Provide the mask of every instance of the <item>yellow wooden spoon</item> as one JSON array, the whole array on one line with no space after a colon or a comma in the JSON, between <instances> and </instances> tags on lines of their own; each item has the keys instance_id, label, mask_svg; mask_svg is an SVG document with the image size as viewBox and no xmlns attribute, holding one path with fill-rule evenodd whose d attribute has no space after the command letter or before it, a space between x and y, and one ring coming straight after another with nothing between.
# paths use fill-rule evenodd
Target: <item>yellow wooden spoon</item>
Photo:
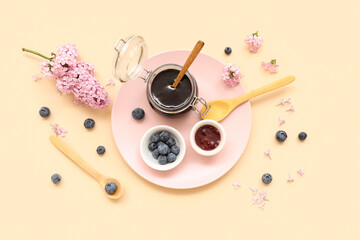
<instances>
[{"instance_id":1,"label":"yellow wooden spoon","mask_svg":"<svg viewBox=\"0 0 360 240\"><path fill-rule=\"evenodd\" d=\"M238 97L231 99L214 100L208 103L211 107L204 119L211 119L217 121L221 121L232 111L238 106L243 103L257 96L276 89L291 83L295 80L295 76L289 76L271 83L264 86L255 90L253 90ZM200 112L204 113L206 108L204 106Z\"/></svg>"},{"instance_id":2,"label":"yellow wooden spoon","mask_svg":"<svg viewBox=\"0 0 360 240\"><path fill-rule=\"evenodd\" d=\"M70 159L86 172L94 178L101 186L107 196L112 199L117 199L122 195L123 191L123 189L120 183L120 182L113 178L111 178L101 174L86 163L81 156L76 153L72 148L61 139L58 137L52 135L51 137L50 135L50 141L63 153ZM117 186L117 190L112 194L110 194L105 191L105 184L110 182L114 182Z\"/></svg>"}]
</instances>

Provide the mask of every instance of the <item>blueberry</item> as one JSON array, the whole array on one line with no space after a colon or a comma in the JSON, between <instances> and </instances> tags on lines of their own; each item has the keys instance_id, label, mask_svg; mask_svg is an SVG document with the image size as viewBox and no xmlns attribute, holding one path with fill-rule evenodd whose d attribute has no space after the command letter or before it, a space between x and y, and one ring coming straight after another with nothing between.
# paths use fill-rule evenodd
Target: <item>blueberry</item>
<instances>
[{"instance_id":1,"label":"blueberry","mask_svg":"<svg viewBox=\"0 0 360 240\"><path fill-rule=\"evenodd\" d=\"M277 132L276 135L276 140L280 142L284 142L286 140L287 136L286 132L282 130L281 130Z\"/></svg>"},{"instance_id":2,"label":"blueberry","mask_svg":"<svg viewBox=\"0 0 360 240\"><path fill-rule=\"evenodd\" d=\"M167 157L162 155L161 154L158 158L158 159L160 165L165 165L167 162Z\"/></svg>"},{"instance_id":3,"label":"blueberry","mask_svg":"<svg viewBox=\"0 0 360 240\"><path fill-rule=\"evenodd\" d=\"M226 47L225 50L224 50L227 55L231 54L232 50L231 47Z\"/></svg>"},{"instance_id":4,"label":"blueberry","mask_svg":"<svg viewBox=\"0 0 360 240\"><path fill-rule=\"evenodd\" d=\"M98 146L96 150L99 155L103 155L104 154L106 150L105 147L100 145L101 146Z\"/></svg>"},{"instance_id":5,"label":"blueberry","mask_svg":"<svg viewBox=\"0 0 360 240\"><path fill-rule=\"evenodd\" d=\"M158 148L159 154L164 155L166 155L168 152L169 148L166 144L162 144L158 146Z\"/></svg>"},{"instance_id":6,"label":"blueberry","mask_svg":"<svg viewBox=\"0 0 360 240\"><path fill-rule=\"evenodd\" d=\"M151 137L151 142L156 143L160 141L160 137L158 133L154 133Z\"/></svg>"},{"instance_id":7,"label":"blueberry","mask_svg":"<svg viewBox=\"0 0 360 240\"><path fill-rule=\"evenodd\" d=\"M161 145L166 145L164 142L160 141L156 144L157 146L158 147Z\"/></svg>"},{"instance_id":8,"label":"blueberry","mask_svg":"<svg viewBox=\"0 0 360 240\"><path fill-rule=\"evenodd\" d=\"M160 134L160 140L164 142L166 142L170 137L170 133L167 131L162 131Z\"/></svg>"},{"instance_id":9,"label":"blueberry","mask_svg":"<svg viewBox=\"0 0 360 240\"><path fill-rule=\"evenodd\" d=\"M112 195L117 191L117 187L116 183L112 182L107 182L105 186L105 190L108 194Z\"/></svg>"},{"instance_id":10,"label":"blueberry","mask_svg":"<svg viewBox=\"0 0 360 240\"><path fill-rule=\"evenodd\" d=\"M157 147L155 143L150 142L148 146L148 149L151 151L155 150Z\"/></svg>"},{"instance_id":11,"label":"blueberry","mask_svg":"<svg viewBox=\"0 0 360 240\"><path fill-rule=\"evenodd\" d=\"M175 153L173 154L178 155L180 151L180 148L176 145L175 145L171 147L171 153Z\"/></svg>"},{"instance_id":12,"label":"blueberry","mask_svg":"<svg viewBox=\"0 0 360 240\"><path fill-rule=\"evenodd\" d=\"M89 118L85 120L84 123L85 128L90 129L94 127L95 125L95 121L93 119Z\"/></svg>"},{"instance_id":13,"label":"blueberry","mask_svg":"<svg viewBox=\"0 0 360 240\"><path fill-rule=\"evenodd\" d=\"M54 184L58 184L61 180L61 176L60 175L56 173L57 174L53 174L51 177L51 179Z\"/></svg>"},{"instance_id":14,"label":"blueberry","mask_svg":"<svg viewBox=\"0 0 360 240\"><path fill-rule=\"evenodd\" d=\"M307 134L304 132L300 132L298 135L299 140L303 141L307 138Z\"/></svg>"},{"instance_id":15,"label":"blueberry","mask_svg":"<svg viewBox=\"0 0 360 240\"><path fill-rule=\"evenodd\" d=\"M271 183L272 179L272 178L271 174L267 173L265 173L264 175L263 173L262 180L265 184L267 184Z\"/></svg>"},{"instance_id":16,"label":"blueberry","mask_svg":"<svg viewBox=\"0 0 360 240\"><path fill-rule=\"evenodd\" d=\"M166 144L170 147L174 146L176 143L175 139L172 137L170 137L166 142Z\"/></svg>"},{"instance_id":17,"label":"blueberry","mask_svg":"<svg viewBox=\"0 0 360 240\"><path fill-rule=\"evenodd\" d=\"M48 117L50 114L50 109L47 107L42 107L39 111L40 116L44 118Z\"/></svg>"},{"instance_id":18,"label":"blueberry","mask_svg":"<svg viewBox=\"0 0 360 240\"><path fill-rule=\"evenodd\" d=\"M177 157L174 153L169 153L167 157L167 162L171 163L175 161Z\"/></svg>"},{"instance_id":19,"label":"blueberry","mask_svg":"<svg viewBox=\"0 0 360 240\"><path fill-rule=\"evenodd\" d=\"M156 149L152 151L152 154L153 158L158 159L159 155L159 153L158 149Z\"/></svg>"},{"instance_id":20,"label":"blueberry","mask_svg":"<svg viewBox=\"0 0 360 240\"><path fill-rule=\"evenodd\" d=\"M171 153L171 149L168 145L168 150L166 154L167 155Z\"/></svg>"},{"instance_id":21,"label":"blueberry","mask_svg":"<svg viewBox=\"0 0 360 240\"><path fill-rule=\"evenodd\" d=\"M141 108L136 108L132 111L132 115L134 119L139 120L143 119L145 115L145 113L143 109Z\"/></svg>"}]
</instances>

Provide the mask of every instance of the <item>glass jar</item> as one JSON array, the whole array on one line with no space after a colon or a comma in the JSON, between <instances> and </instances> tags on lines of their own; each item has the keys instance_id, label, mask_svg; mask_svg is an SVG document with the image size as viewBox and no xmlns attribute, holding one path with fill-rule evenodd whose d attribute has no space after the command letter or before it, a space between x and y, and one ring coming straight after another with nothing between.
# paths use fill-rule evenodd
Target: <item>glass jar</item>
<instances>
[{"instance_id":1,"label":"glass jar","mask_svg":"<svg viewBox=\"0 0 360 240\"><path fill-rule=\"evenodd\" d=\"M125 39L120 39L115 45L115 51L113 75L117 79L123 83L136 78L142 78L146 83L146 93L148 101L152 108L158 112L170 116L179 116L191 110L195 111L203 120L211 107L203 98L198 97L198 86L194 77L193 77L188 70L176 89L172 88L170 84L165 83L166 79L164 79L165 74L169 75L171 73L174 77L171 81L175 80L176 76L175 73L180 71L182 66L175 64L168 64L162 65L153 70L149 70L143 69L147 59L148 50L143 38L140 36L133 35ZM202 114L201 109L205 106L205 110ZM201 104L200 109L196 106L200 103Z\"/></svg>"}]
</instances>

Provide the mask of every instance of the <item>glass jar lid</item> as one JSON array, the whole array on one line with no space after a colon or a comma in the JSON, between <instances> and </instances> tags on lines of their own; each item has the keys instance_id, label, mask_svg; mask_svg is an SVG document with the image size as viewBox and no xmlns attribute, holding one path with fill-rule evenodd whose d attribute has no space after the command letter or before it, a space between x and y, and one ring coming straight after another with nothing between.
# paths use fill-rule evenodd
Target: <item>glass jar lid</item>
<instances>
[{"instance_id":1,"label":"glass jar lid","mask_svg":"<svg viewBox=\"0 0 360 240\"><path fill-rule=\"evenodd\" d=\"M133 35L127 38L118 40L114 47L116 52L114 58L114 64L113 73L114 77L122 82L126 82L135 78L139 77L144 68L145 63L147 59L148 53L147 45L145 43L144 39L140 36Z\"/></svg>"}]
</instances>

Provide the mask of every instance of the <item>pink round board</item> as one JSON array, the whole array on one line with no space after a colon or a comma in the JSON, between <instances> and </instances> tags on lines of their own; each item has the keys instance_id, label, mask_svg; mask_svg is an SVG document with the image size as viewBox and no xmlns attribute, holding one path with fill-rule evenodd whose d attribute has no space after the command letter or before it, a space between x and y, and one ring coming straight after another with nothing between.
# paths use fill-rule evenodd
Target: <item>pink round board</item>
<instances>
[{"instance_id":1,"label":"pink round board","mask_svg":"<svg viewBox=\"0 0 360 240\"><path fill-rule=\"evenodd\" d=\"M114 100L111 119L113 135L117 146L124 159L135 172L148 181L160 186L176 189L188 189L205 185L218 179L230 170L240 158L248 142L251 128L251 107L248 101L237 108L226 118L221 122L227 134L226 144L220 154L210 157L199 156L191 147L189 137L192 126L201 119L193 110L178 118L169 118L154 111L150 106L146 97L146 85L142 79L137 79L121 85ZM175 128L184 136L186 144L186 152L183 161L174 169L164 172L157 171L146 165L140 156L140 142L143 135L148 129L154 126L166 124ZM243 94L245 90L242 84L232 88L226 87L222 81L221 76L224 64L215 58L201 52L189 69L190 73L195 77L199 88L199 96L209 101L217 99L232 98ZM145 68L152 71L163 64L172 63L183 65L190 53L188 50L173 50L160 53L149 58ZM145 109L145 118L140 121L134 120L130 112L137 107Z\"/></svg>"}]
</instances>

